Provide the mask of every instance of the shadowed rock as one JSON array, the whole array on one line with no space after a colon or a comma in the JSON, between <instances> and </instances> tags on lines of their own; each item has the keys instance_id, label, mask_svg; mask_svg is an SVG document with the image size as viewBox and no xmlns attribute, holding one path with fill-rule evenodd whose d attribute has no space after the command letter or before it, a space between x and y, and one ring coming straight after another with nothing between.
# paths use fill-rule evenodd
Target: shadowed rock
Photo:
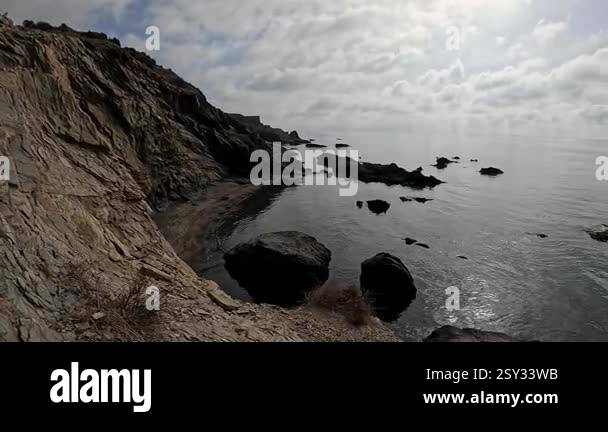
<instances>
[{"instance_id":1,"label":"shadowed rock","mask_svg":"<svg viewBox=\"0 0 608 432\"><path fill-rule=\"evenodd\" d=\"M400 259L387 253L381 253L367 260L362 263L360 281L362 291L369 301L378 317L385 321L395 321L400 315L411 303L415 299L417 291L412 276L407 268Z\"/></svg>"},{"instance_id":2,"label":"shadowed rock","mask_svg":"<svg viewBox=\"0 0 608 432\"><path fill-rule=\"evenodd\" d=\"M356 203L357 207L361 209L362 208L363 208L364 203L362 202L364 201L357 201Z\"/></svg>"},{"instance_id":3,"label":"shadowed rock","mask_svg":"<svg viewBox=\"0 0 608 432\"><path fill-rule=\"evenodd\" d=\"M483 168L479 171L482 175L491 176L497 176L505 173L501 170L497 168L493 167L489 167L487 168Z\"/></svg>"},{"instance_id":4,"label":"shadowed rock","mask_svg":"<svg viewBox=\"0 0 608 432\"><path fill-rule=\"evenodd\" d=\"M409 246L413 245L417 243L417 240L416 240L412 238L405 238L405 241L408 246Z\"/></svg>"},{"instance_id":5,"label":"shadowed rock","mask_svg":"<svg viewBox=\"0 0 608 432\"><path fill-rule=\"evenodd\" d=\"M444 326L432 332L428 337L424 339L424 342L507 342L521 342L521 341L505 334L494 332L488 332L469 328L461 329L451 326Z\"/></svg>"},{"instance_id":6,"label":"shadowed rock","mask_svg":"<svg viewBox=\"0 0 608 432\"><path fill-rule=\"evenodd\" d=\"M383 214L387 213L390 208L390 204L385 201L381 200L370 200L372 201L367 201L367 205L369 210L374 213L380 215L378 214Z\"/></svg>"},{"instance_id":7,"label":"shadowed rock","mask_svg":"<svg viewBox=\"0 0 608 432\"><path fill-rule=\"evenodd\" d=\"M336 146L334 147L339 148L347 148L351 146L348 144L342 143L338 143L334 145Z\"/></svg>"},{"instance_id":8,"label":"shadowed rock","mask_svg":"<svg viewBox=\"0 0 608 432\"><path fill-rule=\"evenodd\" d=\"M427 244L423 243L417 243L416 246L422 247L420 248L430 249L430 248Z\"/></svg>"},{"instance_id":9,"label":"shadowed rock","mask_svg":"<svg viewBox=\"0 0 608 432\"><path fill-rule=\"evenodd\" d=\"M331 259L331 252L313 237L299 232L291 231L264 234L253 240L239 245L225 254L225 267L233 278L246 289L255 301L285 306L296 305L304 301L306 294L326 282L329 275L329 263Z\"/></svg>"}]
</instances>

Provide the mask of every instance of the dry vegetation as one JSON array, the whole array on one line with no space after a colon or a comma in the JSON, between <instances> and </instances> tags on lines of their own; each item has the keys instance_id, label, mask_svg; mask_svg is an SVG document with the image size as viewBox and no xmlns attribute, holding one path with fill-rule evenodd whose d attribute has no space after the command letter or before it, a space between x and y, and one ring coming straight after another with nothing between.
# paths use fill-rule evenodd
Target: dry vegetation
<instances>
[{"instance_id":1,"label":"dry vegetation","mask_svg":"<svg viewBox=\"0 0 608 432\"><path fill-rule=\"evenodd\" d=\"M326 284L322 287L312 292L307 296L306 303L309 307L318 308L335 312L341 315L351 324L358 327L369 325L372 321L373 316L372 309L359 289L354 286L342 286L335 283L331 282Z\"/></svg>"},{"instance_id":2,"label":"dry vegetation","mask_svg":"<svg viewBox=\"0 0 608 432\"><path fill-rule=\"evenodd\" d=\"M73 301L66 301L66 307L69 319L76 328L82 328L102 331L115 340L145 340L154 332L153 327L158 322L159 311L146 309L146 288L152 285L151 281L140 271L134 279L127 285L117 290L112 290L104 279L103 272L94 270L89 262L84 261L76 263L71 263L66 267L62 281L64 298L74 297ZM165 298L163 298L162 309L170 307ZM87 339L86 331L83 337Z\"/></svg>"}]
</instances>

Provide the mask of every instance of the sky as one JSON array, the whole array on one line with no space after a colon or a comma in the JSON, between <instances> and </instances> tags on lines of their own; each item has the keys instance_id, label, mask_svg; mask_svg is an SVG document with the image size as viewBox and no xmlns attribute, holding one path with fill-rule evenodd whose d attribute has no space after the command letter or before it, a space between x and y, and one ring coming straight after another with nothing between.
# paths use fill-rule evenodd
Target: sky
<instances>
[{"instance_id":1,"label":"sky","mask_svg":"<svg viewBox=\"0 0 608 432\"><path fill-rule=\"evenodd\" d=\"M148 53L202 90L211 103L226 111L261 116L264 122L286 129L297 129L307 136L344 131L372 131L435 130L447 125L471 131L495 131L553 136L566 135L605 138L608 125L608 1L602 0L147 0L0 0L0 11L6 11L17 22L30 19L105 32L120 39L123 44L145 51L146 27L157 26L160 32L160 50Z\"/></svg>"}]
</instances>

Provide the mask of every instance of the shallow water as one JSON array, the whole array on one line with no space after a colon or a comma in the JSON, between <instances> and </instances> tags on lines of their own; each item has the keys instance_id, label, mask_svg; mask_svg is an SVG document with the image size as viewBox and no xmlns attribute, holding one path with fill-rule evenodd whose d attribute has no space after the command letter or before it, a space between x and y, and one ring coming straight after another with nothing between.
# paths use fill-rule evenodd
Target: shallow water
<instances>
[{"instance_id":1,"label":"shallow water","mask_svg":"<svg viewBox=\"0 0 608 432\"><path fill-rule=\"evenodd\" d=\"M363 160L374 162L395 162L409 170L423 165L425 174L431 174L447 182L432 190L417 191L401 187L388 187L381 184L360 184L356 197L339 197L335 187L308 187L290 188L274 198L270 206L256 214L245 217L226 241L226 249L265 232L287 230L297 230L313 235L332 251L331 278L342 283L358 283L361 261L381 252L389 252L401 258L414 276L418 289L417 298L399 320L391 325L403 339L420 339L439 326L446 324L503 332L526 339L564 341L608 341L608 245L590 239L584 228L608 221L608 182L598 182L595 177L597 156L608 154L608 141L552 139L511 136L406 136L389 138L378 135L348 137L344 140L360 151ZM204 274L235 296L248 300L247 293L219 266ZM378 216L356 207L355 202L382 198L392 205L387 214ZM445 309L446 288L457 286L461 292L461 310L450 312ZM430 167L436 156L460 156L462 161L443 170ZM504 169L505 174L495 178L482 176L477 172L488 165ZM402 203L398 197L406 195L421 196L434 199L426 204ZM404 237L412 237L430 246L429 250L404 244ZM526 232L548 234L548 239L541 239ZM318 139L319 143L333 145L333 139ZM472 158L479 158L479 163L468 162ZM468 260L458 259L459 254L467 256Z\"/></svg>"}]
</instances>

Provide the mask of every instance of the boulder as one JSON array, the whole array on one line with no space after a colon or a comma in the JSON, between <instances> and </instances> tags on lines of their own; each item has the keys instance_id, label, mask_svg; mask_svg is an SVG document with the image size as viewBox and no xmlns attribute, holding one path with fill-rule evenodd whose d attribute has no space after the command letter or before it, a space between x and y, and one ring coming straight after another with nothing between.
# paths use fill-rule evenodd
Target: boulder
<instances>
[{"instance_id":1,"label":"boulder","mask_svg":"<svg viewBox=\"0 0 608 432\"><path fill-rule=\"evenodd\" d=\"M381 214L385 214L390 209L390 205L388 202L381 200L370 200L372 201L367 201L367 205L369 210L374 213L378 215Z\"/></svg>"},{"instance_id":2,"label":"boulder","mask_svg":"<svg viewBox=\"0 0 608 432\"><path fill-rule=\"evenodd\" d=\"M378 317L385 321L395 321L415 298L417 291L412 276L407 268L400 259L387 253L381 253L367 260L362 263L360 281L362 291L370 303Z\"/></svg>"},{"instance_id":3,"label":"boulder","mask_svg":"<svg viewBox=\"0 0 608 432\"><path fill-rule=\"evenodd\" d=\"M469 328L461 329L451 326L444 326L432 332L428 337L424 339L424 342L519 342L521 341L505 334L494 332L488 332Z\"/></svg>"},{"instance_id":4,"label":"boulder","mask_svg":"<svg viewBox=\"0 0 608 432\"><path fill-rule=\"evenodd\" d=\"M356 204L359 209L363 208L363 203L364 205L363 201L357 201Z\"/></svg>"},{"instance_id":5,"label":"boulder","mask_svg":"<svg viewBox=\"0 0 608 432\"><path fill-rule=\"evenodd\" d=\"M261 303L268 303L283 306L292 306L304 302L307 293L322 285L327 281L329 274L329 263L331 259L331 252L313 237L299 232L290 231L264 234L253 240L236 246L225 254L225 266L229 273L242 287L246 289L254 300Z\"/></svg>"},{"instance_id":6,"label":"boulder","mask_svg":"<svg viewBox=\"0 0 608 432\"><path fill-rule=\"evenodd\" d=\"M493 167L489 167L487 168L482 168L480 171L481 175L494 176L500 175L505 173L501 170L497 168Z\"/></svg>"}]
</instances>

